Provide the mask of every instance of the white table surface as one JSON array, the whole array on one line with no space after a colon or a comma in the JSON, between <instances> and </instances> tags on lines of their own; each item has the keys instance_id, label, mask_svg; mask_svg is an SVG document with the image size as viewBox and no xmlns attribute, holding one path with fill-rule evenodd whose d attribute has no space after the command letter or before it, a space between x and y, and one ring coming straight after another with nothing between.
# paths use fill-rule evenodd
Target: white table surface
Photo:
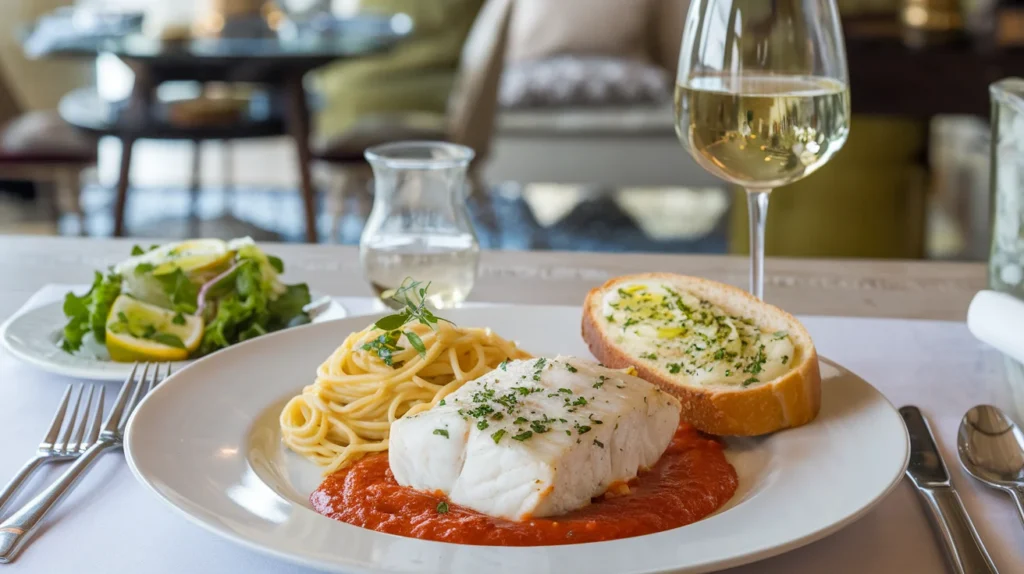
<instances>
[{"instance_id":1,"label":"white table surface","mask_svg":"<svg viewBox=\"0 0 1024 574\"><path fill-rule=\"evenodd\" d=\"M963 323L822 317L804 317L821 354L839 362L874 384L896 405L917 404L930 419L954 480L982 537L1002 573L1024 572L1024 531L1007 497L979 486L959 468L955 454L955 436L960 417L972 405L985 402L1000 405L1021 420L1001 355L972 338ZM311 571L247 550L212 535L185 520L136 483L119 451L104 456L68 498L56 509L15 563L0 567L2 573L62 573L101 574L134 573L170 574L211 572L282 573ZM862 574L945 573L944 558L912 488L905 480L886 500L858 522L829 537L779 557L728 571L737 574ZM46 374L0 351L0 479L5 481L32 454L69 379ZM355 313L372 308L370 299L342 298L342 303ZM60 470L55 468L38 476L31 486L36 489ZM771 528L770 520L750 528ZM111 384L107 394L112 397L117 385ZM15 503L28 499L24 494Z\"/></svg>"}]
</instances>

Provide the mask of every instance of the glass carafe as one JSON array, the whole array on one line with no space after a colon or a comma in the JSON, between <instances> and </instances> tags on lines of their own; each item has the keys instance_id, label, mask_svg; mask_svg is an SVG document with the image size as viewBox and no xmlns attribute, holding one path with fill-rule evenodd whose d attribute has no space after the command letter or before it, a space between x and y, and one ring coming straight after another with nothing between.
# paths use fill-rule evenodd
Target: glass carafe
<instances>
[{"instance_id":1,"label":"glass carafe","mask_svg":"<svg viewBox=\"0 0 1024 574\"><path fill-rule=\"evenodd\" d=\"M467 169L475 154L470 148L443 142L401 142L369 148L364 154L373 169L375 196L373 206L360 240L360 258L365 275L376 293L386 304L396 306L389 296L408 278L431 285L427 293L428 304L436 308L447 308L459 305L469 294L475 282L480 249L467 210Z\"/></svg>"}]
</instances>

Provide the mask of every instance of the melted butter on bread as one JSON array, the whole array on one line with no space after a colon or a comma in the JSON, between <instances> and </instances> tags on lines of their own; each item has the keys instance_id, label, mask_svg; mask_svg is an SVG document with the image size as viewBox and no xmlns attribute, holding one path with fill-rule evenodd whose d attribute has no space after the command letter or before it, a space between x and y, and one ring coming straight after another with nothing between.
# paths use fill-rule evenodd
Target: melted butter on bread
<instances>
[{"instance_id":1,"label":"melted butter on bread","mask_svg":"<svg viewBox=\"0 0 1024 574\"><path fill-rule=\"evenodd\" d=\"M610 337L624 350L639 360L651 363L686 381L690 385L747 387L775 379L790 370L797 351L787 331L765 332L749 318L730 315L714 304L680 288L665 283L645 281L623 283L616 289L607 291L602 298L603 315L608 324Z\"/></svg>"}]
</instances>

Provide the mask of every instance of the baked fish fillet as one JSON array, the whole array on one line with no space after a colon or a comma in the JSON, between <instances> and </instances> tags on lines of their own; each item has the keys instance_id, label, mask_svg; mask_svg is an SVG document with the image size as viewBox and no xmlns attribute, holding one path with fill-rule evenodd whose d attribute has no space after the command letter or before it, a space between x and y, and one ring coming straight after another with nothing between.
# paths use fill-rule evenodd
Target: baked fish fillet
<instances>
[{"instance_id":1,"label":"baked fish fillet","mask_svg":"<svg viewBox=\"0 0 1024 574\"><path fill-rule=\"evenodd\" d=\"M679 423L680 404L677 399L644 380L576 358L513 360L460 388L429 411L397 420L390 429L389 464L398 483L418 490L444 493L451 502L489 515L515 520L559 515L584 506L613 486L636 477L639 470L653 466L667 447Z\"/></svg>"}]
</instances>

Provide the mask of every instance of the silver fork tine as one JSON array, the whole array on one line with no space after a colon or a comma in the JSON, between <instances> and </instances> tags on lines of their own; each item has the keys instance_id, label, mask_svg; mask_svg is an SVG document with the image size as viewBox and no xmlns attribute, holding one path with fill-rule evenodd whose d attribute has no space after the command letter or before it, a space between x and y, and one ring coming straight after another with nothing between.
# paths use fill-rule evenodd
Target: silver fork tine
<instances>
[{"instance_id":1,"label":"silver fork tine","mask_svg":"<svg viewBox=\"0 0 1024 574\"><path fill-rule=\"evenodd\" d=\"M132 395L125 413L118 425L118 432L123 434L131 415L152 386L154 381L158 375L160 368L160 363L146 363L139 381ZM151 366L153 370L152 377L150 373Z\"/></svg>"},{"instance_id":2,"label":"silver fork tine","mask_svg":"<svg viewBox=\"0 0 1024 574\"><path fill-rule=\"evenodd\" d=\"M90 385L88 394L85 405L81 412L81 416L74 434L72 438L72 442L66 445L66 451L71 454L81 450L82 443L87 423L90 417L90 412L96 385ZM81 398L81 394L84 394L84 388L80 394L79 401ZM72 423L76 422L73 416Z\"/></svg>"},{"instance_id":3,"label":"silver fork tine","mask_svg":"<svg viewBox=\"0 0 1024 574\"><path fill-rule=\"evenodd\" d=\"M53 447L59 435L63 422L73 385L69 384L66 389L58 409L55 414L50 427L41 444L39 449L48 449Z\"/></svg>"},{"instance_id":4,"label":"silver fork tine","mask_svg":"<svg viewBox=\"0 0 1024 574\"><path fill-rule=\"evenodd\" d=\"M68 385L63 395L60 403L49 428L38 448L36 455L28 461L0 491L0 511L16 495L34 472L42 465L55 459L59 458L59 453L55 452L54 446L57 441L64 422L67 408L74 385Z\"/></svg>"},{"instance_id":5,"label":"silver fork tine","mask_svg":"<svg viewBox=\"0 0 1024 574\"><path fill-rule=\"evenodd\" d=\"M79 388L76 399L72 408L70 417L67 419L67 423L60 439L59 447L55 446L55 450L57 450L62 454L67 454L69 451L69 443L74 429L77 416L82 397L84 394L84 385L79 385Z\"/></svg>"},{"instance_id":6,"label":"silver fork tine","mask_svg":"<svg viewBox=\"0 0 1024 574\"><path fill-rule=\"evenodd\" d=\"M104 422L101 434L109 433L113 435L116 433L122 417L125 411L125 407L129 396L136 390L136 373L140 364L136 363L133 368L131 373L123 385L115 401L114 406Z\"/></svg>"},{"instance_id":7,"label":"silver fork tine","mask_svg":"<svg viewBox=\"0 0 1024 574\"><path fill-rule=\"evenodd\" d=\"M86 441L84 445L80 445L80 451L83 452L96 443L102 424L104 411L105 387L100 386L99 394L95 411L90 421Z\"/></svg>"}]
</instances>

